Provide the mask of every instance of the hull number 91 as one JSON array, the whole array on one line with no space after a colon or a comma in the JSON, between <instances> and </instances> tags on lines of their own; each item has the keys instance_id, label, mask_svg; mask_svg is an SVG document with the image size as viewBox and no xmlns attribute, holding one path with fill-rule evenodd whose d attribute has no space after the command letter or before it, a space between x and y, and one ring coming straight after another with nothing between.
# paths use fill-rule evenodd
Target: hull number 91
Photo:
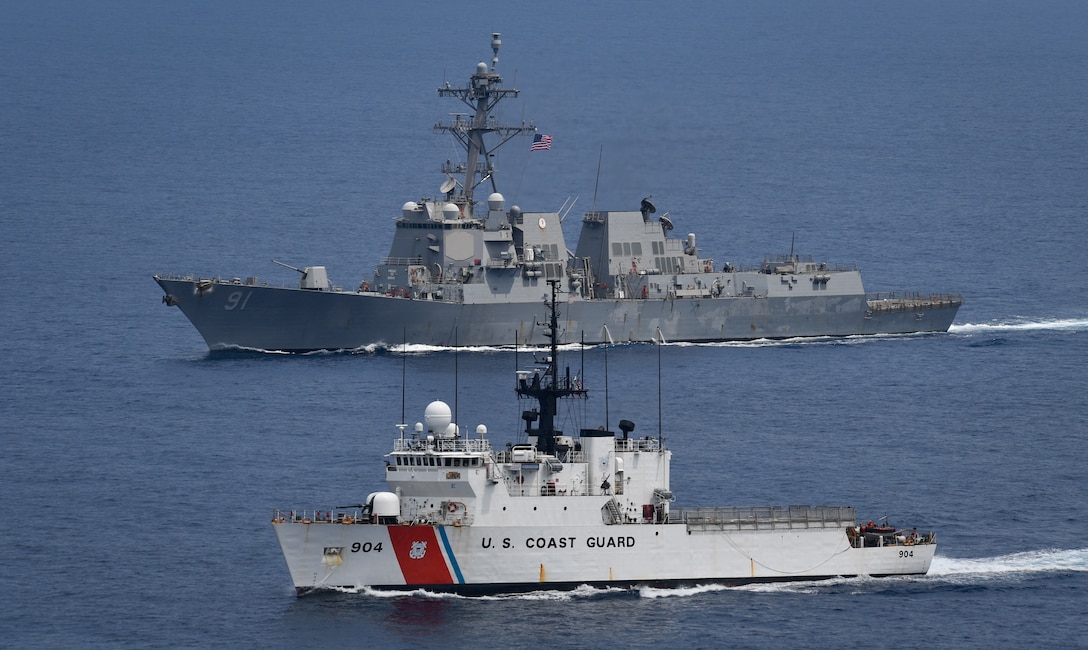
<instances>
[{"instance_id":1,"label":"hull number 91","mask_svg":"<svg viewBox=\"0 0 1088 650\"><path fill-rule=\"evenodd\" d=\"M240 311L244 310L248 301L252 294L252 291L243 293L242 291L235 291L228 296L224 307L225 310L230 311L236 310Z\"/></svg>"}]
</instances>

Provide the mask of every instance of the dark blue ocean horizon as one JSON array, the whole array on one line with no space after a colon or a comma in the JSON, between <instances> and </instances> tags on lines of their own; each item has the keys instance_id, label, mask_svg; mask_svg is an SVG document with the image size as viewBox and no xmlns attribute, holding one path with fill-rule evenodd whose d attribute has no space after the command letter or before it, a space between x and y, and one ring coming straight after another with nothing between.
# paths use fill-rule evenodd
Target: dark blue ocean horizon
<instances>
[{"instance_id":1,"label":"dark blue ocean horizon","mask_svg":"<svg viewBox=\"0 0 1088 650\"><path fill-rule=\"evenodd\" d=\"M824 647L870 642L939 647L1085 647L1088 513L1088 278L1081 270L1088 230L1088 6L1070 1L680 3L416 4L14 0L0 22L0 187L5 345L0 406L4 518L0 566L2 644L14 647L481 647L487 644L560 647ZM499 70L523 95L505 108L508 121L533 120L554 146L530 154L527 140L499 150L500 191L526 210L552 210L578 196L566 233L572 247L582 210L635 208L647 194L715 260L745 264L790 251L860 267L869 291L960 292L967 300L948 334L664 346L637 345L590 348L584 354L591 423L632 419L641 433L662 433L674 453L672 484L679 505L853 504L864 519L883 517L938 532L939 553L927 577L843 580L725 589L549 592L487 599L341 592L296 599L269 523L273 510L336 506L380 488L396 422L416 422L431 399L450 402L463 428L483 423L500 446L520 431L512 350L385 349L302 355L210 352L179 310L163 307L152 273L172 272L296 281L270 260L327 266L332 280L349 287L368 276L386 251L401 204L438 192L440 164L456 151L429 127L456 109L434 91L444 80L461 81L487 58L491 31L502 33Z\"/></svg>"}]
</instances>

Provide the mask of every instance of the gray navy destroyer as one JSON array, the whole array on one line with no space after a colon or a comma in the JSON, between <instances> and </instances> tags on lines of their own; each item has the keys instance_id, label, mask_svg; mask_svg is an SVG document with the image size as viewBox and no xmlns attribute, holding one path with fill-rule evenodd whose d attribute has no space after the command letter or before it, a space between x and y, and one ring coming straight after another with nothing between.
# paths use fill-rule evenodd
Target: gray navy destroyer
<instances>
[{"instance_id":1,"label":"gray navy destroyer","mask_svg":"<svg viewBox=\"0 0 1088 650\"><path fill-rule=\"evenodd\" d=\"M533 135L546 142L533 123L502 125L492 113L501 101L520 92L506 87L496 70L501 42L497 33L492 36L492 63L479 62L466 87L444 84L437 93L463 102L471 111L433 125L436 133L453 135L467 154L465 161L445 162L440 196L404 202L388 256L356 286L345 287L332 282L325 266L290 267L301 273L297 286L278 286L255 278L162 274L153 276L165 293L163 303L181 308L212 350L344 350L406 343L439 346L545 345L547 340L544 323L548 280L558 280L567 298L562 329L588 343L671 341L699 342L947 331L964 299L960 295L944 293L866 294L859 271L789 254L745 268L716 262L698 249L695 235L672 237L673 221L646 197L637 210L585 212L575 250L568 248L562 229L563 212L528 212L508 203L497 187L494 151L515 137ZM486 201L476 198L489 189Z\"/></svg>"}]
</instances>

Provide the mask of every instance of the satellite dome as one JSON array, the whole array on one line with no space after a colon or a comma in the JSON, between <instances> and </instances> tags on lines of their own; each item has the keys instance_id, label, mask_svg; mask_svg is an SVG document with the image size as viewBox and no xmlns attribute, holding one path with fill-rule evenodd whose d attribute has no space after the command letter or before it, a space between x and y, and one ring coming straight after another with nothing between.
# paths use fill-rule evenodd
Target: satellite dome
<instances>
[{"instance_id":1,"label":"satellite dome","mask_svg":"<svg viewBox=\"0 0 1088 650\"><path fill-rule=\"evenodd\" d=\"M457 205L450 203L446 203L442 209L443 217L448 220L457 219L460 215L460 210Z\"/></svg>"},{"instance_id":2,"label":"satellite dome","mask_svg":"<svg viewBox=\"0 0 1088 650\"><path fill-rule=\"evenodd\" d=\"M484 62L479 62L476 67L477 72L475 73L478 75L483 75L487 74L488 70L488 65Z\"/></svg>"},{"instance_id":3,"label":"satellite dome","mask_svg":"<svg viewBox=\"0 0 1088 650\"><path fill-rule=\"evenodd\" d=\"M489 209L495 211L501 211L504 207L505 199L501 193L496 192L489 195L488 202Z\"/></svg>"},{"instance_id":4,"label":"satellite dome","mask_svg":"<svg viewBox=\"0 0 1088 650\"><path fill-rule=\"evenodd\" d=\"M449 405L442 401L433 401L426 407L425 414L426 429L431 432L445 432L452 421L452 413Z\"/></svg>"}]
</instances>

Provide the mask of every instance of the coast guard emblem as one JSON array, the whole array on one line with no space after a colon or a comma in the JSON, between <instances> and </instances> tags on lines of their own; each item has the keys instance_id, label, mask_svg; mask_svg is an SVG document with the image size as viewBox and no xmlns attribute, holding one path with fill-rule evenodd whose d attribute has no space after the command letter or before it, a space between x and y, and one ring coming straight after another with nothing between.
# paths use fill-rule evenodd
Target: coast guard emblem
<instances>
[{"instance_id":1,"label":"coast guard emblem","mask_svg":"<svg viewBox=\"0 0 1088 650\"><path fill-rule=\"evenodd\" d=\"M421 559L425 556L426 553L427 541L414 541L409 553L409 557L416 560Z\"/></svg>"}]
</instances>

